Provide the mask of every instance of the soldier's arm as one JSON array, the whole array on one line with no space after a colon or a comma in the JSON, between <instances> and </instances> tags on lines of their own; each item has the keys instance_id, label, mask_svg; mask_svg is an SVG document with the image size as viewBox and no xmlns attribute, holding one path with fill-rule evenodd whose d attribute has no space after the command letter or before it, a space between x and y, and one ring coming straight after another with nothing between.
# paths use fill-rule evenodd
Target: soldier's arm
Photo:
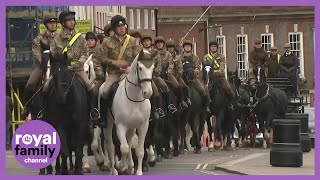
<instances>
[{"instance_id":1,"label":"soldier's arm","mask_svg":"<svg viewBox=\"0 0 320 180\"><path fill-rule=\"evenodd\" d=\"M168 61L169 65L167 70L168 72L168 74L173 74L174 64L173 58L171 54L172 53L167 52L168 56Z\"/></svg>"},{"instance_id":2,"label":"soldier's arm","mask_svg":"<svg viewBox=\"0 0 320 180\"><path fill-rule=\"evenodd\" d=\"M154 59L156 66L154 70L154 74L156 78L157 77L161 74L162 66L160 59L160 55L159 52L155 58L154 56Z\"/></svg>"},{"instance_id":3,"label":"soldier's arm","mask_svg":"<svg viewBox=\"0 0 320 180\"><path fill-rule=\"evenodd\" d=\"M58 49L55 38L51 43L50 46L50 53L53 54L53 55L58 53ZM61 51L60 54L62 53Z\"/></svg>"},{"instance_id":4,"label":"soldier's arm","mask_svg":"<svg viewBox=\"0 0 320 180\"><path fill-rule=\"evenodd\" d=\"M134 60L138 54L139 54L142 49L136 42L135 38L131 37L132 39L131 38L130 42L132 46L132 49L127 49L130 51L132 51L132 58L128 59L125 61L123 61L123 63L125 68L131 65L131 64Z\"/></svg>"},{"instance_id":5,"label":"soldier's arm","mask_svg":"<svg viewBox=\"0 0 320 180\"><path fill-rule=\"evenodd\" d=\"M194 59L193 60L195 68L194 72L196 77L198 78L200 75L201 66L201 62L199 58L199 57L194 55Z\"/></svg>"},{"instance_id":6,"label":"soldier's arm","mask_svg":"<svg viewBox=\"0 0 320 180\"><path fill-rule=\"evenodd\" d=\"M41 42L41 36L38 36L33 40L32 49L34 59L40 63L41 63L42 54L41 49L40 40Z\"/></svg>"},{"instance_id":7,"label":"soldier's arm","mask_svg":"<svg viewBox=\"0 0 320 180\"><path fill-rule=\"evenodd\" d=\"M79 39L81 40L81 50L80 57L79 61L83 64L85 63L88 58L88 50L85 39L83 38Z\"/></svg>"},{"instance_id":8,"label":"soldier's arm","mask_svg":"<svg viewBox=\"0 0 320 180\"><path fill-rule=\"evenodd\" d=\"M212 64L211 65L211 60L208 59L208 55L205 55L203 59L203 65L206 66L211 66Z\"/></svg>"},{"instance_id":9,"label":"soldier's arm","mask_svg":"<svg viewBox=\"0 0 320 180\"><path fill-rule=\"evenodd\" d=\"M226 59L225 59L224 55L221 55L221 58L219 70L221 74L224 74L225 70Z\"/></svg>"},{"instance_id":10,"label":"soldier's arm","mask_svg":"<svg viewBox=\"0 0 320 180\"><path fill-rule=\"evenodd\" d=\"M97 49L94 55L94 58L102 64L100 65L112 65L112 63L113 59L111 59L108 57L109 53L109 49L106 42L108 41L106 40L107 41L103 41L103 42Z\"/></svg>"},{"instance_id":11,"label":"soldier's arm","mask_svg":"<svg viewBox=\"0 0 320 180\"><path fill-rule=\"evenodd\" d=\"M179 75L180 77L183 73L183 65L181 60L176 57L174 60L175 65L177 69Z\"/></svg>"}]
</instances>

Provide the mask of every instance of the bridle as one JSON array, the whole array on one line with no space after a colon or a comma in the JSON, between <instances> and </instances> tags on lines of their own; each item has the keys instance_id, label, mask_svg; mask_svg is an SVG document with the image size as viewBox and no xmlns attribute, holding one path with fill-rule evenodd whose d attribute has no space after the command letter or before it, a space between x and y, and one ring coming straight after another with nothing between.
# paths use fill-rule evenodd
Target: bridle
<instances>
[{"instance_id":1,"label":"bridle","mask_svg":"<svg viewBox=\"0 0 320 180\"><path fill-rule=\"evenodd\" d=\"M126 83L128 82L136 87L139 87L140 89L142 88L141 85L143 82L151 82L152 80L152 78L149 78L141 79L139 73L139 65L137 62L136 68L136 72L138 79L138 83L135 83L129 80L127 76L126 75L125 86L125 92L128 99L133 102L142 102L146 99L144 97L143 100L133 100L133 99L129 97L127 90L127 86Z\"/></svg>"}]
</instances>

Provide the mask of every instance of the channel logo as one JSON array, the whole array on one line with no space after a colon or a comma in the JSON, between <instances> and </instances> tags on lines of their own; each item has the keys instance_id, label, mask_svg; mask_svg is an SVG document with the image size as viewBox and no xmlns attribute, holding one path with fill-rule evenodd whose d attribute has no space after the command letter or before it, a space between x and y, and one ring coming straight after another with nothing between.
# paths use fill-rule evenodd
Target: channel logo
<instances>
[{"instance_id":1,"label":"channel logo","mask_svg":"<svg viewBox=\"0 0 320 180\"><path fill-rule=\"evenodd\" d=\"M31 120L24 124L19 127L14 134L12 140L12 151L15 157L19 162L22 165L28 168L33 169L37 169L44 168L51 164L55 161L59 154L60 150L60 139L58 134L54 127L47 123L43 121L35 120Z\"/></svg>"}]
</instances>

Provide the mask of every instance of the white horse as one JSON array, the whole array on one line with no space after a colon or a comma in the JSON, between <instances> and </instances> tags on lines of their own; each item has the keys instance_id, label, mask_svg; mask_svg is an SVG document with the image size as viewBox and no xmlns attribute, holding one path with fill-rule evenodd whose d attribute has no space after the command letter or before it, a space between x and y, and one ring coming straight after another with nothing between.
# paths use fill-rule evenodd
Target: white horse
<instances>
[{"instance_id":1,"label":"white horse","mask_svg":"<svg viewBox=\"0 0 320 180\"><path fill-rule=\"evenodd\" d=\"M102 148L100 134L101 136L101 128L97 126L93 130L93 138L91 144L91 150L93 151L96 163L100 168L100 170L104 170L102 171L108 170L109 166L108 163L109 161L107 157L106 152L103 152ZM92 56L91 54L84 64L84 71L88 76L89 79L92 84L92 86L94 86L96 82L96 75L94 70L93 59L92 61ZM83 169L86 173L90 173L91 172L91 168L89 160L87 151L88 149L88 145L85 145L83 149L83 155L84 153L83 162ZM105 145L105 151L106 149L106 143Z\"/></svg>"},{"instance_id":2,"label":"white horse","mask_svg":"<svg viewBox=\"0 0 320 180\"><path fill-rule=\"evenodd\" d=\"M134 174L134 165L131 152L131 141L137 130L138 144L136 148L136 155L138 159L137 175L142 175L142 160L144 156L144 143L146 134L148 130L151 107L149 99L153 93L151 83L154 66L152 58L156 56L157 52L151 54L147 51L141 51L134 60L131 65L131 69L128 75L121 81L114 97L111 109L108 110L108 118L107 128L103 130L106 138L108 154L110 162L110 168L111 174L116 175L119 173L115 168L115 157L114 146L112 138L112 133L113 125L116 126L117 135L120 141L120 148L122 156L121 160L117 169L121 172L127 171L127 174Z\"/></svg>"}]
</instances>

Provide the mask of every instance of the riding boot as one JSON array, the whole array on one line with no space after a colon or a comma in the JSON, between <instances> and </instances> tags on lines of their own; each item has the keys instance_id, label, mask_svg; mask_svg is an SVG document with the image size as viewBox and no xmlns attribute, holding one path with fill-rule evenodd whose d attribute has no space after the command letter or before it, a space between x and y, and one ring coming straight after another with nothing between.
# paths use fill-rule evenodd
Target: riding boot
<instances>
[{"instance_id":1,"label":"riding boot","mask_svg":"<svg viewBox=\"0 0 320 180\"><path fill-rule=\"evenodd\" d=\"M25 101L28 103L26 103L24 108L23 109L23 110L20 115L21 119L24 120L26 119L29 114L29 113L31 110L31 100L30 100L33 95L33 92L27 89L25 91Z\"/></svg>"},{"instance_id":2,"label":"riding boot","mask_svg":"<svg viewBox=\"0 0 320 180\"><path fill-rule=\"evenodd\" d=\"M190 106L191 106L191 102L189 94L188 89L187 87L183 87L182 90L184 96L186 100L187 105Z\"/></svg>"},{"instance_id":3,"label":"riding boot","mask_svg":"<svg viewBox=\"0 0 320 180\"><path fill-rule=\"evenodd\" d=\"M180 106L180 107L182 110L188 107L188 105L184 100L183 102L182 96L183 94L182 89L180 86L179 88L175 88L174 91L177 97L177 101Z\"/></svg>"},{"instance_id":4,"label":"riding boot","mask_svg":"<svg viewBox=\"0 0 320 180\"><path fill-rule=\"evenodd\" d=\"M92 89L91 91L88 92L88 97L90 105L90 119L93 121L99 121L100 119L100 113L97 106L97 98L94 94Z\"/></svg>"},{"instance_id":5,"label":"riding boot","mask_svg":"<svg viewBox=\"0 0 320 180\"><path fill-rule=\"evenodd\" d=\"M171 102L170 104L170 100L169 93L163 93L163 97L165 101L168 106L168 108L169 112L173 114L174 113L178 110L177 109Z\"/></svg>"}]
</instances>

